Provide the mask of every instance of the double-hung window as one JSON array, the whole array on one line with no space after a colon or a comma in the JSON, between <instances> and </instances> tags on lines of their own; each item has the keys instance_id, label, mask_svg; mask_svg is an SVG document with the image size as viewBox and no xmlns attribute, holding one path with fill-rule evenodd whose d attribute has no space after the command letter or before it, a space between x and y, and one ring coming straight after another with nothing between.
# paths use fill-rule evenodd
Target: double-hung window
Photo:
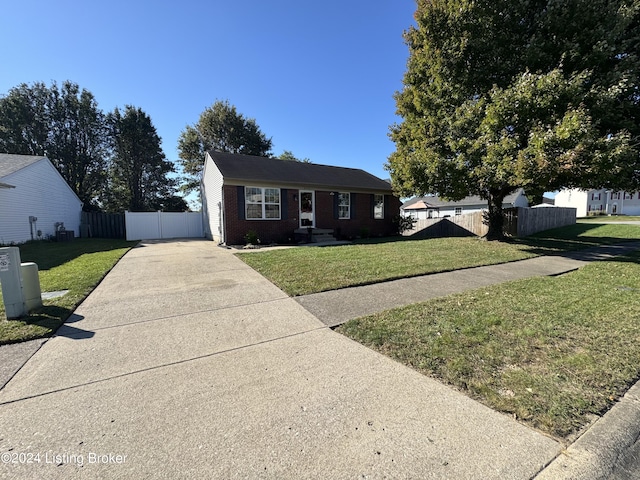
<instances>
[{"instance_id":1,"label":"double-hung window","mask_svg":"<svg viewBox=\"0 0 640 480\"><path fill-rule=\"evenodd\" d=\"M338 219L350 219L350 193L346 192L338 192Z\"/></svg>"},{"instance_id":2,"label":"double-hung window","mask_svg":"<svg viewBox=\"0 0 640 480\"><path fill-rule=\"evenodd\" d=\"M384 195L382 194L374 194L374 219L384 219Z\"/></svg>"},{"instance_id":3,"label":"double-hung window","mask_svg":"<svg viewBox=\"0 0 640 480\"><path fill-rule=\"evenodd\" d=\"M276 188L254 187L245 187L245 209L246 219L281 219L281 208L280 189Z\"/></svg>"}]
</instances>

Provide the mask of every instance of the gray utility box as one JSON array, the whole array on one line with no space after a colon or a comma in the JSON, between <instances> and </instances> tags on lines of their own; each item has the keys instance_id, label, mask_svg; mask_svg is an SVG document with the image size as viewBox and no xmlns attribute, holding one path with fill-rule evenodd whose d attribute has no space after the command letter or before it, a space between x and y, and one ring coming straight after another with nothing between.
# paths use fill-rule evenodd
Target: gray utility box
<instances>
[{"instance_id":1,"label":"gray utility box","mask_svg":"<svg viewBox=\"0 0 640 480\"><path fill-rule=\"evenodd\" d=\"M33 263L29 263L21 264L19 247L0 247L0 281L7 319L16 319L26 315L31 310L42 306L41 296L37 265Z\"/></svg>"},{"instance_id":2,"label":"gray utility box","mask_svg":"<svg viewBox=\"0 0 640 480\"><path fill-rule=\"evenodd\" d=\"M21 263L22 287L26 311L30 312L35 309L42 307L42 298L37 264L32 262Z\"/></svg>"}]
</instances>

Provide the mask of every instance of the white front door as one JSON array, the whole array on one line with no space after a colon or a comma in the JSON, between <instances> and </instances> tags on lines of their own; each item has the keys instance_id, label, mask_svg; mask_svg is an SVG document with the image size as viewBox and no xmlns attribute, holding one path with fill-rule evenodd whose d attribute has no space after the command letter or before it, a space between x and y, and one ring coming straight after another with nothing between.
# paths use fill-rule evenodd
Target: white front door
<instances>
[{"instance_id":1,"label":"white front door","mask_svg":"<svg viewBox=\"0 0 640 480\"><path fill-rule=\"evenodd\" d=\"M308 191L300 190L299 195L300 227L315 227L315 196L314 191Z\"/></svg>"}]
</instances>

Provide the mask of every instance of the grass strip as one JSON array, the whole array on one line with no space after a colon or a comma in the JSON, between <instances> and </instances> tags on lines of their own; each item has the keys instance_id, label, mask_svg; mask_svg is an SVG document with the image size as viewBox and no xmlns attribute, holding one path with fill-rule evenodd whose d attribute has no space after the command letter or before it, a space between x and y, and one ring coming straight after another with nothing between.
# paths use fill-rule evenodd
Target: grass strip
<instances>
[{"instance_id":1,"label":"grass strip","mask_svg":"<svg viewBox=\"0 0 640 480\"><path fill-rule=\"evenodd\" d=\"M0 301L0 345L50 336L69 316L119 260L136 242L127 242L123 240L105 239L76 239L71 242L53 242L45 241L29 242L19 246L22 262L33 262L38 263L41 292L69 290L67 294L61 297L43 301L43 307L32 312L26 317L16 320L6 320L4 303Z\"/></svg>"},{"instance_id":2,"label":"grass strip","mask_svg":"<svg viewBox=\"0 0 640 480\"><path fill-rule=\"evenodd\" d=\"M236 254L241 259L291 296L295 296L415 276L480 266L510 262L545 254L553 254L640 238L640 226L616 224L580 224L547 231L534 236L507 242L487 242L474 237L415 240L403 238L373 240L353 245L313 248L297 248Z\"/></svg>"},{"instance_id":3,"label":"grass strip","mask_svg":"<svg viewBox=\"0 0 640 480\"><path fill-rule=\"evenodd\" d=\"M580 222L607 223L610 222L617 222L640 221L640 216L628 216L624 215L614 216L608 216L600 215L598 216L584 217L579 219Z\"/></svg>"},{"instance_id":4,"label":"grass strip","mask_svg":"<svg viewBox=\"0 0 640 480\"><path fill-rule=\"evenodd\" d=\"M561 439L566 439L588 424L595 415L603 414L640 376L640 252L616 261L596 262L564 276L533 278L490 287L385 312L350 321L339 328L339 332L408 366L451 385L496 410L513 415L519 420Z\"/></svg>"}]
</instances>

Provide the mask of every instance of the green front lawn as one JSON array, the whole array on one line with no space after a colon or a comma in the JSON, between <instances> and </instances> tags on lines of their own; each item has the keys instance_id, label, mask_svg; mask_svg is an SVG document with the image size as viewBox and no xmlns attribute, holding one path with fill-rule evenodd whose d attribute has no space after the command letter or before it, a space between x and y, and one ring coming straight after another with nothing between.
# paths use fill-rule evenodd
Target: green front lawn
<instances>
[{"instance_id":1,"label":"green front lawn","mask_svg":"<svg viewBox=\"0 0 640 480\"><path fill-rule=\"evenodd\" d=\"M640 251L616 261L596 262L572 273L557 277L540 277L493 286L384 312L351 321L338 328L339 332L408 366L451 385L494 409L513 415L518 419L559 438L567 438L588 424L594 415L603 414L640 376Z\"/></svg>"},{"instance_id":2,"label":"green front lawn","mask_svg":"<svg viewBox=\"0 0 640 480\"><path fill-rule=\"evenodd\" d=\"M38 265L40 282L42 292L70 290L65 296L43 301L44 306L27 317L19 320L6 320L4 303L0 301L0 345L49 336L56 330L117 262L136 242L127 242L123 240L101 239L76 239L71 242L53 242L45 241L29 242L20 246L21 262L34 262Z\"/></svg>"},{"instance_id":3,"label":"green front lawn","mask_svg":"<svg viewBox=\"0 0 640 480\"><path fill-rule=\"evenodd\" d=\"M584 217L577 220L580 222L593 222L598 223L607 222L617 222L636 221L640 221L640 216L629 216L619 215L615 216L599 215L600 216Z\"/></svg>"},{"instance_id":4,"label":"green front lawn","mask_svg":"<svg viewBox=\"0 0 640 480\"><path fill-rule=\"evenodd\" d=\"M640 226L617 224L577 224L572 226L546 231L534 236L509 242L488 242L475 238L449 238L418 240L400 239L377 240L354 245L314 248L297 248L246 253L239 253L238 257L255 269L291 296L295 296L401 278L492 264L504 263L544 254L550 254L632 239L640 239Z\"/></svg>"}]
</instances>

